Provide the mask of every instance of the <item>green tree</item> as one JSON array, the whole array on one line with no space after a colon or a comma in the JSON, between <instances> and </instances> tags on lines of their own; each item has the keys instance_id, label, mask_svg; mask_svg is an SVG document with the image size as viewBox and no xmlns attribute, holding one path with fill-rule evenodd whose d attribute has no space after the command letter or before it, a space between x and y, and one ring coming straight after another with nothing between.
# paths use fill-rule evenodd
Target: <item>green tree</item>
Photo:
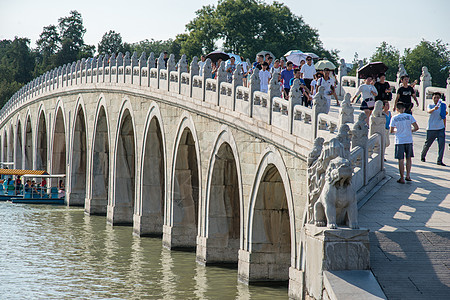
<instances>
[{"instance_id":1,"label":"green tree","mask_svg":"<svg viewBox=\"0 0 450 300\"><path fill-rule=\"evenodd\" d=\"M139 53L146 52L147 55L152 52L153 52L155 56L159 56L160 53L165 51L170 52L173 42L172 38L164 41L165 40L156 40L152 39L150 40L146 39L146 40L131 44L126 44L124 48L125 48L125 50L131 52L129 53L135 52Z\"/></svg>"},{"instance_id":2,"label":"green tree","mask_svg":"<svg viewBox=\"0 0 450 300\"><path fill-rule=\"evenodd\" d=\"M122 38L120 33L116 33L114 30L110 30L110 31L104 34L101 40L98 45L97 50L99 54L107 54L109 55L113 53L117 53L123 51L123 45Z\"/></svg>"},{"instance_id":3,"label":"green tree","mask_svg":"<svg viewBox=\"0 0 450 300\"><path fill-rule=\"evenodd\" d=\"M384 63L388 68L386 72L386 76L387 80L395 81L400 57L400 51L394 47L383 41L376 49L375 53L371 57L369 61L374 62L380 61Z\"/></svg>"},{"instance_id":4,"label":"green tree","mask_svg":"<svg viewBox=\"0 0 450 300\"><path fill-rule=\"evenodd\" d=\"M45 56L50 56L55 54L60 49L60 45L61 41L57 28L55 25L50 25L43 28L43 32L40 34L40 38L36 41L37 47L37 51L41 54Z\"/></svg>"},{"instance_id":5,"label":"green tree","mask_svg":"<svg viewBox=\"0 0 450 300\"><path fill-rule=\"evenodd\" d=\"M359 59L359 56L357 52L355 52L354 57L352 63L352 68L348 73L349 76L356 76L356 72L359 67L359 61L361 60L363 65L367 64L368 62L367 58Z\"/></svg>"},{"instance_id":6,"label":"green tree","mask_svg":"<svg viewBox=\"0 0 450 300\"><path fill-rule=\"evenodd\" d=\"M189 56L204 54L216 49L218 41L223 41L224 52L232 52L253 59L256 53L262 50L272 51L278 58L291 49L300 49L306 52L314 52L320 56L325 57L335 62L337 61L337 51L328 51L324 49L317 31L305 23L302 17L294 15L286 5L276 2L270 4L257 0L220 0L216 6L210 5L204 6L196 12L196 17L186 25L187 33L180 42L181 48L181 53L185 53Z\"/></svg>"},{"instance_id":7,"label":"green tree","mask_svg":"<svg viewBox=\"0 0 450 300\"><path fill-rule=\"evenodd\" d=\"M404 55L401 60L405 67L405 68L412 80L419 80L422 72L422 67L426 66L432 77L433 86L446 87L446 80L449 76L450 64L450 52L448 48L448 44L443 43L440 39L434 42L423 40L412 50L410 49L405 49Z\"/></svg>"},{"instance_id":8,"label":"green tree","mask_svg":"<svg viewBox=\"0 0 450 300\"><path fill-rule=\"evenodd\" d=\"M61 48L57 54L55 60L56 65L61 65L75 61L81 57L80 53L83 48L84 44L84 40L83 38L86 31L83 24L83 20L81 14L76 11L71 11L69 16L60 18L58 20L58 27L60 32Z\"/></svg>"}]
</instances>

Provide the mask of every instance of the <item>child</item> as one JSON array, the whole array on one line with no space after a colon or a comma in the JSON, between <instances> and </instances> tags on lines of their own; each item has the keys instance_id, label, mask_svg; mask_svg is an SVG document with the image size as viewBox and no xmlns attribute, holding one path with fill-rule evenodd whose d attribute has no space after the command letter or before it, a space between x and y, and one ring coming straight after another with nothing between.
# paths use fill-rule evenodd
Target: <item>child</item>
<instances>
[{"instance_id":1,"label":"child","mask_svg":"<svg viewBox=\"0 0 450 300\"><path fill-rule=\"evenodd\" d=\"M395 128L395 158L398 159L398 162L400 177L401 178L396 181L401 184L405 184L405 180L408 181L412 181L410 174L412 162L412 157L414 157L413 148L413 143L412 132L415 132L419 130L419 126L414 118L411 114L405 113L406 107L403 102L398 102L396 107L399 113L392 118L390 124L390 133L394 133ZM405 155L406 157L406 178L404 175L404 165Z\"/></svg>"},{"instance_id":2,"label":"child","mask_svg":"<svg viewBox=\"0 0 450 300\"><path fill-rule=\"evenodd\" d=\"M392 116L390 109L390 106L388 101L384 101L383 104L383 114L384 114L386 118L386 122L385 129L386 127L385 138L385 150L390 144L390 123ZM386 159L383 160L386 161Z\"/></svg>"},{"instance_id":3,"label":"child","mask_svg":"<svg viewBox=\"0 0 450 300\"><path fill-rule=\"evenodd\" d=\"M268 91L268 87L269 81L271 77L271 73L268 70L269 65L267 64L269 63L265 62L262 65L262 69L259 73L260 81L260 91L263 92L267 93Z\"/></svg>"}]
</instances>

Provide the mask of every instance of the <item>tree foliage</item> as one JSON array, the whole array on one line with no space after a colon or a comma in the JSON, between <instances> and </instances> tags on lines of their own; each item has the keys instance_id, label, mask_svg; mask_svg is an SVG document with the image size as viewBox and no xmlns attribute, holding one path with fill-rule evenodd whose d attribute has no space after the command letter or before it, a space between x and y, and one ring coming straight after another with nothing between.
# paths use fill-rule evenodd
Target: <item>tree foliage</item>
<instances>
[{"instance_id":1,"label":"tree foliage","mask_svg":"<svg viewBox=\"0 0 450 300\"><path fill-rule=\"evenodd\" d=\"M109 32L105 33L102 37L101 41L99 42L97 50L99 54L107 54L109 55L113 53L116 53L124 51L124 47L120 33L116 33L115 31L111 30Z\"/></svg>"},{"instance_id":2,"label":"tree foliage","mask_svg":"<svg viewBox=\"0 0 450 300\"><path fill-rule=\"evenodd\" d=\"M400 57L400 51L391 45L390 45L384 41L376 49L376 50L369 60L372 62L376 62L380 61L384 63L388 68L386 72L386 76L387 80L394 81L396 80L396 75L398 70L398 66Z\"/></svg>"},{"instance_id":3,"label":"tree foliage","mask_svg":"<svg viewBox=\"0 0 450 300\"><path fill-rule=\"evenodd\" d=\"M426 66L432 77L433 86L445 87L447 78L448 78L450 69L450 51L447 44L443 43L440 39L434 42L423 40L413 49L405 49L404 54L401 60L412 80L419 80L422 72L422 67Z\"/></svg>"},{"instance_id":4,"label":"tree foliage","mask_svg":"<svg viewBox=\"0 0 450 300\"><path fill-rule=\"evenodd\" d=\"M219 42L223 41L223 51L232 52L253 59L260 50L268 50L278 57L290 50L297 49L307 52L314 52L320 56L325 57L335 62L337 61L337 51L328 51L324 49L317 30L306 24L300 16L296 16L286 5L276 2L270 4L257 0L220 0L216 6L210 5L204 6L196 12L196 17L186 25L187 34L179 37L182 52L190 56L204 54L216 50Z\"/></svg>"}]
</instances>

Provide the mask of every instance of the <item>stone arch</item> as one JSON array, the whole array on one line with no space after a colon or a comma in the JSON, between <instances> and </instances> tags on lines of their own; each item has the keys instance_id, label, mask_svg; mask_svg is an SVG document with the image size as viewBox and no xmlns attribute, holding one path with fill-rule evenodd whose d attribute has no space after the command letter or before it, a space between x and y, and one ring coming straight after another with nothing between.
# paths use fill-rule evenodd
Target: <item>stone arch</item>
<instances>
[{"instance_id":1,"label":"stone arch","mask_svg":"<svg viewBox=\"0 0 450 300\"><path fill-rule=\"evenodd\" d=\"M11 122L9 127L8 144L8 162L14 162L14 129L13 131L14 126L12 122ZM15 168L12 166L7 166L10 168Z\"/></svg>"},{"instance_id":2,"label":"stone arch","mask_svg":"<svg viewBox=\"0 0 450 300\"><path fill-rule=\"evenodd\" d=\"M28 169L29 170L33 169L33 139L32 130L31 115L29 110L28 112L25 119L24 130L24 169Z\"/></svg>"},{"instance_id":3,"label":"stone arch","mask_svg":"<svg viewBox=\"0 0 450 300\"><path fill-rule=\"evenodd\" d=\"M17 117L16 126L15 143L14 150L15 148L14 155L14 160L15 164L14 165L16 169L23 169L22 160L23 154L23 150L22 129L22 124L20 118L20 116Z\"/></svg>"},{"instance_id":4,"label":"stone arch","mask_svg":"<svg viewBox=\"0 0 450 300\"><path fill-rule=\"evenodd\" d=\"M227 126L222 126L218 134L209 162L209 166L206 185L205 212L204 224L202 229L204 232L200 234L206 237L204 251L206 255L197 251L197 259L206 263L238 263L238 253L243 240L243 201L241 171L237 146L233 136Z\"/></svg>"},{"instance_id":5,"label":"stone arch","mask_svg":"<svg viewBox=\"0 0 450 300\"><path fill-rule=\"evenodd\" d=\"M38 170L48 170L47 166L48 156L48 130L46 118L46 112L42 104L38 111L36 128L35 133L36 139L35 143L36 147L35 160L35 168Z\"/></svg>"},{"instance_id":6,"label":"stone arch","mask_svg":"<svg viewBox=\"0 0 450 300\"><path fill-rule=\"evenodd\" d=\"M109 144L110 138L108 117L105 100L102 96L98 102L96 112L92 145L91 160L90 189L90 193L89 209L87 206L85 210L92 214L106 215L109 195L110 171L110 146Z\"/></svg>"},{"instance_id":7,"label":"stone arch","mask_svg":"<svg viewBox=\"0 0 450 300\"><path fill-rule=\"evenodd\" d=\"M140 201L136 210L137 218L135 217L135 232L141 235L162 235L164 220L164 211L166 200L166 156L165 137L162 118L158 105L154 102L150 107L146 120L144 134L142 153L141 168ZM139 220L137 225L136 220Z\"/></svg>"},{"instance_id":8,"label":"stone arch","mask_svg":"<svg viewBox=\"0 0 450 300\"><path fill-rule=\"evenodd\" d=\"M55 115L53 123L53 133L51 151L52 154L51 159L51 174L66 174L66 125L64 111L61 100L59 101L56 107L55 111Z\"/></svg>"},{"instance_id":9,"label":"stone arch","mask_svg":"<svg viewBox=\"0 0 450 300\"><path fill-rule=\"evenodd\" d=\"M108 217L110 223L117 225L132 225L135 205L136 173L136 135L133 112L130 101L126 99L122 105L118 119L114 158L114 197L112 205L114 211L114 215Z\"/></svg>"},{"instance_id":10,"label":"stone arch","mask_svg":"<svg viewBox=\"0 0 450 300\"><path fill-rule=\"evenodd\" d=\"M83 205L86 197L86 182L87 160L87 129L85 107L81 95L78 99L76 107L71 141L72 146L70 153L70 170L71 174L70 179L70 193L68 196L68 201L69 205Z\"/></svg>"},{"instance_id":11,"label":"stone arch","mask_svg":"<svg viewBox=\"0 0 450 300\"><path fill-rule=\"evenodd\" d=\"M171 192L170 211L169 216L172 227L171 248L195 248L198 231L199 213L199 205L201 197L201 173L199 144L194 124L191 117L188 113L183 113L177 130L176 139L174 144L171 186Z\"/></svg>"},{"instance_id":12,"label":"stone arch","mask_svg":"<svg viewBox=\"0 0 450 300\"><path fill-rule=\"evenodd\" d=\"M250 253L248 261L249 265L247 277L248 282L269 281L287 281L289 277L289 266L295 266L296 247L295 222L293 199L290 182L285 164L278 150L270 146L262 156L256 175L250 198L247 232L246 250Z\"/></svg>"}]
</instances>

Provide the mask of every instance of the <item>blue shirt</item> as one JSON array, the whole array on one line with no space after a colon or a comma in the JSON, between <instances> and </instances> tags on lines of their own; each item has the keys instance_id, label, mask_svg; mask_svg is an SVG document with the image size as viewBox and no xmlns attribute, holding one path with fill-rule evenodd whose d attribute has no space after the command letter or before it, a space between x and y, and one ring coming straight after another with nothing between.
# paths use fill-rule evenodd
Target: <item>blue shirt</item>
<instances>
[{"instance_id":1,"label":"blue shirt","mask_svg":"<svg viewBox=\"0 0 450 300\"><path fill-rule=\"evenodd\" d=\"M296 78L291 78L289 84L291 86L292 86L294 81ZM297 79L299 79L301 84L306 85L304 79L300 78Z\"/></svg>"},{"instance_id":2,"label":"blue shirt","mask_svg":"<svg viewBox=\"0 0 450 300\"><path fill-rule=\"evenodd\" d=\"M294 71L293 69L289 71L290 70L285 69L281 71L281 79L283 80L283 84L284 88L290 88L290 81L294 76Z\"/></svg>"},{"instance_id":3,"label":"blue shirt","mask_svg":"<svg viewBox=\"0 0 450 300\"><path fill-rule=\"evenodd\" d=\"M443 118L441 116L441 109L437 109L429 114L429 118L428 123L427 130L440 130L444 128L445 127ZM428 110L434 109L436 105L434 104L429 104L428 106ZM446 104L443 103L439 104L441 105L441 106Z\"/></svg>"}]
</instances>

